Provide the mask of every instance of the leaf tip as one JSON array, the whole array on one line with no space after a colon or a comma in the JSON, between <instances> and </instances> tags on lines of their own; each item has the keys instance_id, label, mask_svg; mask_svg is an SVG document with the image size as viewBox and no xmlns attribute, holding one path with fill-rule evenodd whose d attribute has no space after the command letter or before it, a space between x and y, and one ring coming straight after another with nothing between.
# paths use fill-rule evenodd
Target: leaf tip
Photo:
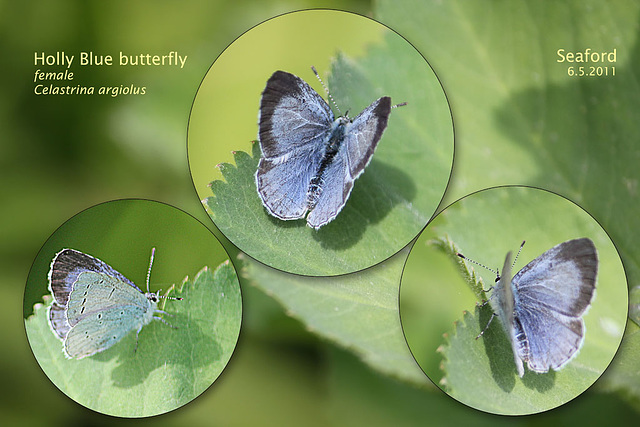
<instances>
[{"instance_id":1,"label":"leaf tip","mask_svg":"<svg viewBox=\"0 0 640 427\"><path fill-rule=\"evenodd\" d=\"M443 377L439 382L439 384L442 388L446 389L448 388L448 384L446 378L447 377Z\"/></svg>"}]
</instances>

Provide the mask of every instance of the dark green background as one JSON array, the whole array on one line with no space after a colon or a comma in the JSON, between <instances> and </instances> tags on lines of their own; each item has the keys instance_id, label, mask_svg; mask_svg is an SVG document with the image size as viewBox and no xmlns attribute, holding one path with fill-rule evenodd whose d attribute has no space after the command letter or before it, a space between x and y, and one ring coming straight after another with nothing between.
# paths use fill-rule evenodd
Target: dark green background
<instances>
[{"instance_id":1,"label":"dark green background","mask_svg":"<svg viewBox=\"0 0 640 427\"><path fill-rule=\"evenodd\" d=\"M374 17L405 36L428 60L441 80L452 107L456 133L456 156L453 177L446 200L450 202L474 190L498 184L526 184L547 187L575 200L603 225L619 249L631 287L637 285L640 275L638 259L638 167L640 156L637 114L640 102L637 79L638 4L633 1L379 1L375 2L265 1L183 1L93 2L71 0L55 2L0 2L0 52L4 71L0 84L0 172L1 176L0 275L3 294L1 364L3 422L25 425L106 425L135 422L98 415L69 400L43 375L31 353L24 333L22 296L30 267L45 240L67 219L92 205L119 198L153 199L179 207L213 228L195 193L187 167L186 134L189 111L199 83L216 56L245 30L279 13L310 7L337 7ZM375 372L350 353L309 332L266 295L243 280L244 321L240 341L229 365L210 390L182 409L143 422L165 425L462 425L546 425L552 423L625 424L638 419L638 357L618 352L622 376L591 388L583 396L554 411L526 418L506 418L480 413L455 402L434 387L421 389ZM101 85L135 84L147 87L147 95L136 97L46 97L33 95L34 52L93 51L115 54L119 51L165 54L173 50L189 57L186 67L117 67L75 68L77 83ZM618 47L618 74L615 79L569 80L553 57L559 47L578 50L587 47L608 49Z\"/></svg>"}]
</instances>

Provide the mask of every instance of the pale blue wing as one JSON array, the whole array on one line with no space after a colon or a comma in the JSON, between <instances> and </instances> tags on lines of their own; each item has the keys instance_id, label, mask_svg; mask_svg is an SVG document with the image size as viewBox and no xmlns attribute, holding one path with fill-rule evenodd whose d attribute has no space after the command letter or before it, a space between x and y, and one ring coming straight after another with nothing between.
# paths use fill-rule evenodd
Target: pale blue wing
<instances>
[{"instance_id":1,"label":"pale blue wing","mask_svg":"<svg viewBox=\"0 0 640 427\"><path fill-rule=\"evenodd\" d=\"M320 95L304 81L295 75L282 71L276 71L269 79L262 94L259 115L259 139L263 157L272 159L280 158L304 146L310 146L322 154L324 148L321 143L329 130L334 120L334 116L328 105Z\"/></svg>"},{"instance_id":2,"label":"pale blue wing","mask_svg":"<svg viewBox=\"0 0 640 427\"><path fill-rule=\"evenodd\" d=\"M86 272L79 275L74 285L73 290L69 296L67 308L67 321L72 328L86 317L115 307L130 306L138 306L146 311L152 305L144 294L136 288L135 289L117 278L104 273Z\"/></svg>"},{"instance_id":3,"label":"pale blue wing","mask_svg":"<svg viewBox=\"0 0 640 427\"><path fill-rule=\"evenodd\" d=\"M349 198L355 180L361 175L371 159L384 130L386 128L391 107L391 98L383 97L374 102L350 122L345 124L343 139L336 154L331 158L329 163L321 165L319 180L320 191L316 197L316 201L307 219L308 225L317 229L333 220L343 208Z\"/></svg>"},{"instance_id":4,"label":"pale blue wing","mask_svg":"<svg viewBox=\"0 0 640 427\"><path fill-rule=\"evenodd\" d=\"M528 342L528 354L524 355L531 369L537 372L546 372L550 368L556 369L563 366L580 348L584 335L584 327L582 316L590 304L595 292L598 263L596 248L590 239L584 238L564 242L552 248L534 260L517 273L512 280L512 284L516 302L515 313L519 321L521 332Z\"/></svg>"},{"instance_id":5,"label":"pale blue wing","mask_svg":"<svg viewBox=\"0 0 640 427\"><path fill-rule=\"evenodd\" d=\"M55 300L48 310L48 314L49 324L52 330L60 339L64 339L69 331L70 326L67 320L65 307L60 306Z\"/></svg>"},{"instance_id":6,"label":"pale blue wing","mask_svg":"<svg viewBox=\"0 0 640 427\"><path fill-rule=\"evenodd\" d=\"M139 291L135 284L120 273L102 261L89 255L73 249L63 249L54 256L49 273L49 288L55 300L60 306L66 307L69 295L73 288L73 284L77 279L79 274L89 271L106 274L115 277Z\"/></svg>"},{"instance_id":7,"label":"pale blue wing","mask_svg":"<svg viewBox=\"0 0 640 427\"><path fill-rule=\"evenodd\" d=\"M348 172L347 163L347 155L345 150L340 150L333 158L323 171L321 179L319 183L319 193L316 200L315 205L307 217L307 222L309 226L317 229L331 221L337 216L346 203L352 189L354 180Z\"/></svg>"},{"instance_id":8,"label":"pale blue wing","mask_svg":"<svg viewBox=\"0 0 640 427\"><path fill-rule=\"evenodd\" d=\"M556 370L564 366L576 353L581 346L584 338L584 325L582 319L549 312L520 308L514 327L516 342L517 356L523 361L527 363L530 370L540 373L547 372L550 368Z\"/></svg>"},{"instance_id":9,"label":"pale blue wing","mask_svg":"<svg viewBox=\"0 0 640 427\"><path fill-rule=\"evenodd\" d=\"M381 97L365 109L347 125L345 133L345 139L340 150L344 150L347 158L346 163L350 178L354 180L360 176L370 161L380 139L387 126L389 116L391 109L391 97Z\"/></svg>"},{"instance_id":10,"label":"pale blue wing","mask_svg":"<svg viewBox=\"0 0 640 427\"><path fill-rule=\"evenodd\" d=\"M70 329L64 341L65 354L69 357L78 359L89 356L108 349L133 330L137 330L151 319L154 311L148 312L149 308L128 305L130 306L116 307L94 312L90 315L84 317Z\"/></svg>"},{"instance_id":11,"label":"pale blue wing","mask_svg":"<svg viewBox=\"0 0 640 427\"><path fill-rule=\"evenodd\" d=\"M307 211L307 195L311 180L316 174L322 157L316 152L303 147L285 160L261 158L256 175L256 185L263 204L272 215L280 219L287 220L303 218Z\"/></svg>"},{"instance_id":12,"label":"pale blue wing","mask_svg":"<svg viewBox=\"0 0 640 427\"><path fill-rule=\"evenodd\" d=\"M272 215L285 220L302 218L307 213L307 193L311 180L317 172L325 150L325 141L333 123L334 116L326 102L303 80L292 74L277 70L269 79L262 95L259 118L259 137L262 154L255 177L257 189L263 204Z\"/></svg>"}]
</instances>

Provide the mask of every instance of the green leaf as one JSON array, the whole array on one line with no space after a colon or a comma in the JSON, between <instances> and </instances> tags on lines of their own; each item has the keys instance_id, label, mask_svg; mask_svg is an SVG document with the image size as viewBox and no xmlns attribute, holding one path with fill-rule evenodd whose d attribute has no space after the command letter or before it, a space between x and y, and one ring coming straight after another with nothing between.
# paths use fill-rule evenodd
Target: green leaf
<instances>
[{"instance_id":1,"label":"green leaf","mask_svg":"<svg viewBox=\"0 0 640 427\"><path fill-rule=\"evenodd\" d=\"M486 300L485 290L489 288L484 286L484 282L481 276L477 274L470 264L465 263L461 258L457 256L461 251L453 241L452 242L448 236L438 238L428 241L428 244L430 244L444 253L452 256L457 263L458 269L462 277L463 277L478 300Z\"/></svg>"},{"instance_id":2,"label":"green leaf","mask_svg":"<svg viewBox=\"0 0 640 427\"><path fill-rule=\"evenodd\" d=\"M395 102L408 102L407 106L392 110L388 126L372 160L363 174L356 182L348 202L335 220L316 231L307 226L305 220L283 221L270 216L262 204L256 190L254 177L260 155L258 143L254 143L252 155L239 151L234 153L235 167L229 164L219 165L225 181L213 181L210 185L213 195L204 201L216 226L240 249L257 260L284 271L308 275L335 275L353 272L381 262L400 250L416 236L435 211L447 184L453 157L453 137L451 117L447 102L438 80L420 55L400 37L390 33L381 45L371 46L364 57L354 60L339 54L334 62L328 83L338 105L344 110L359 112L380 96L390 95Z\"/></svg>"},{"instance_id":3,"label":"green leaf","mask_svg":"<svg viewBox=\"0 0 640 427\"><path fill-rule=\"evenodd\" d=\"M638 381L638 376L640 372L640 338L640 327L633 322L629 321L627 325L623 342L612 364L600 381L597 384L598 389L611 393L616 392L621 394L636 410L640 410L640 381Z\"/></svg>"},{"instance_id":4,"label":"green leaf","mask_svg":"<svg viewBox=\"0 0 640 427\"><path fill-rule=\"evenodd\" d=\"M500 187L473 194L448 207L437 216L417 240L408 258L403 275L400 298L401 318L407 341L417 361L430 378L458 400L481 410L504 414L526 414L548 410L572 399L585 390L603 373L613 358L621 341L626 317L626 290L623 267L614 246L606 234L591 217L574 204L552 193L525 187ZM517 375L511 346L497 317L481 339L474 339L488 323L491 313L489 304L470 315L472 308L486 298L481 291L494 283L495 274L469 262L461 263L458 252L489 267L501 268L508 250L516 251L522 240L527 240L514 268L514 274L532 260L556 244L576 237L590 237L598 249L599 265L596 297L584 318L586 326L585 342L576 358L559 371L545 374L536 374L525 369L525 375L521 380Z\"/></svg>"},{"instance_id":5,"label":"green leaf","mask_svg":"<svg viewBox=\"0 0 640 427\"><path fill-rule=\"evenodd\" d=\"M588 365L571 366L571 374L569 379L561 378L561 373L552 371L548 374L543 375L527 372L521 381L517 376L512 350L505 332L499 325L499 320L495 319L480 339L475 339L485 327L491 316L491 310L488 305L481 308L476 307L474 315L465 312L463 319L456 323L455 331L440 350L444 357L443 370L447 373L441 384L453 397L474 408L500 414L524 414L537 413L557 406L576 397L589 387L602 372L596 372Z\"/></svg>"},{"instance_id":6,"label":"green leaf","mask_svg":"<svg viewBox=\"0 0 640 427\"><path fill-rule=\"evenodd\" d=\"M308 330L333 343L354 352L367 364L380 372L413 383L425 386L430 384L419 369L406 346L398 315L397 287L407 253L406 249L379 265L357 273L329 278L305 277L283 273L246 258L246 273L254 285L273 297L283 306L288 314L303 323Z\"/></svg>"},{"instance_id":7,"label":"green leaf","mask_svg":"<svg viewBox=\"0 0 640 427\"><path fill-rule=\"evenodd\" d=\"M75 401L93 410L111 415L125 417L141 417L161 414L180 407L198 396L214 382L226 365L235 347L239 333L241 318L241 301L238 281L233 266L226 260L213 272L205 266L192 281L186 278L174 295L182 297L182 301L167 301L165 309L168 313L162 317L172 328L160 322L152 322L141 330L136 348L135 333L130 333L112 347L98 354L79 360L65 358L60 340L51 332L47 318L47 308L53 299L45 295L45 303L34 306L34 314L24 321L32 350L44 372L57 387Z\"/></svg>"}]
</instances>

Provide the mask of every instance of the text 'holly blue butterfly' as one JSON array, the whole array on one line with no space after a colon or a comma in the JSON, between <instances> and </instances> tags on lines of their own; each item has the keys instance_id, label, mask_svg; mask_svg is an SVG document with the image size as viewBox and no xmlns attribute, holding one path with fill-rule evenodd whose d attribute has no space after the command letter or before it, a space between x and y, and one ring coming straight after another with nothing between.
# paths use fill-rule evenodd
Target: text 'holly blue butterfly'
<instances>
[{"instance_id":1,"label":"text 'holly blue butterfly'","mask_svg":"<svg viewBox=\"0 0 640 427\"><path fill-rule=\"evenodd\" d=\"M479 337L485 332L494 316L498 315L510 341L518 374L524 377L524 362L532 372L545 373L550 369L558 370L565 366L577 353L583 344L585 333L583 316L589 307L595 294L598 260L596 248L589 238L579 238L558 244L533 260L511 278L511 251L507 254L501 274L497 273L496 282L489 300L494 313ZM458 254L462 258L479 265L484 266Z\"/></svg>"},{"instance_id":2,"label":"text 'holly blue butterfly'","mask_svg":"<svg viewBox=\"0 0 640 427\"><path fill-rule=\"evenodd\" d=\"M289 72L277 71L269 79L262 94L259 113L259 141L262 154L255 177L258 193L267 211L273 216L282 220L293 220L305 218L308 226L318 229L335 219L348 200L355 181L368 165L387 125L391 109L407 103L392 106L390 97L384 96L375 101L354 118L345 115L335 118L327 102L303 80Z\"/></svg>"},{"instance_id":3,"label":"text 'holly blue butterfly'","mask_svg":"<svg viewBox=\"0 0 640 427\"><path fill-rule=\"evenodd\" d=\"M141 328L154 320L166 321L154 314L165 313L157 308L160 297L178 300L183 298L164 297L149 291L149 279L155 251L155 247L152 251L147 277L147 292L143 293L137 286L123 275L99 259L73 249L64 249L57 253L53 259L49 273L49 289L53 296L54 301L48 310L49 324L53 332L63 343L63 352L67 358L81 359L103 351L111 347L134 329L136 333L136 341Z\"/></svg>"}]
</instances>

